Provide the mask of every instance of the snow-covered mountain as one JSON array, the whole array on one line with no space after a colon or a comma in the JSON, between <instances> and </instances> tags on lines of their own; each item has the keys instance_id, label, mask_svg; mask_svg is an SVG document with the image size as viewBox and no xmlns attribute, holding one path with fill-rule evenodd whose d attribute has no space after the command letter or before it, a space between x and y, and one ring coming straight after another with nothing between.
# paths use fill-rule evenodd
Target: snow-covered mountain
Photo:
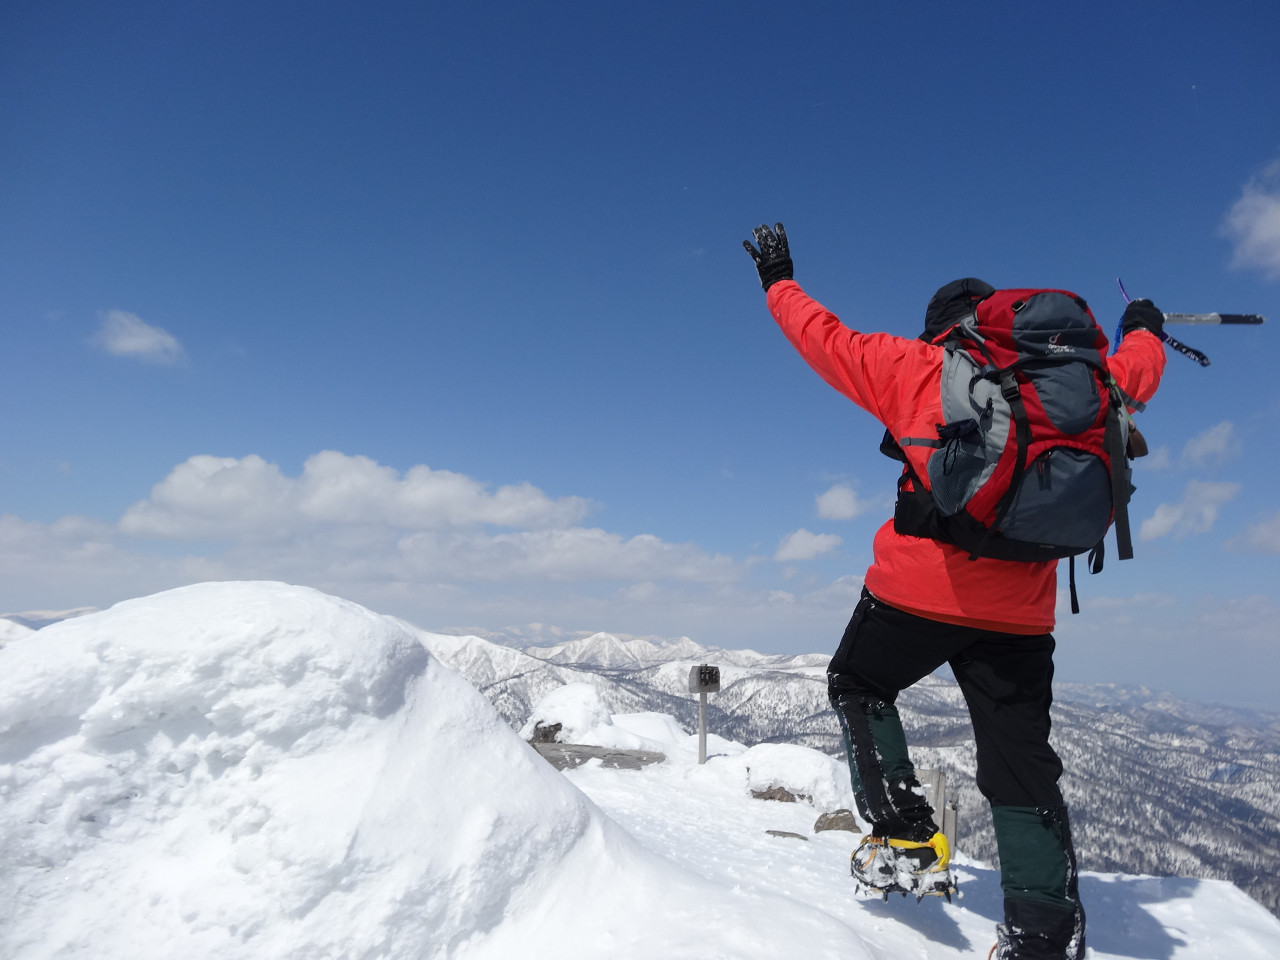
<instances>
[{"instance_id":1,"label":"snow-covered mountain","mask_svg":"<svg viewBox=\"0 0 1280 960\"><path fill-rule=\"evenodd\" d=\"M750 667L773 663L791 664L798 660L824 666L828 658L815 655L805 655L800 658L776 655L765 655L749 650L729 650L701 645L686 637L670 640L622 637L609 633L599 632L589 636L552 645L529 645L521 648L530 656L550 662L569 665L583 664L593 670L605 669L633 669L676 661L705 662Z\"/></svg>"},{"instance_id":2,"label":"snow-covered mountain","mask_svg":"<svg viewBox=\"0 0 1280 960\"><path fill-rule=\"evenodd\" d=\"M1280 915L1280 750L1280 716L1195 704L1143 690L1100 686L1059 685L1054 710L1054 743L1067 768L1061 785L1071 807L1079 855L1084 869L1229 879ZM518 651L479 639L435 637L426 643L440 658L476 683L517 727L538 699L554 686L571 663L573 682L589 675L615 713L657 710L672 714L690 730L696 722L696 700L687 691L688 669L696 662L721 664L723 687L708 703L709 729L742 743L800 743L837 756L843 752L837 725L825 698L826 654L782 657L701 647L685 638L671 643L628 641L607 633L568 643ZM919 766L946 770L951 794L960 805L960 846L967 854L990 863L998 860L988 811L974 784L975 760L963 698L947 677L929 677L903 695L899 704Z\"/></svg>"},{"instance_id":3,"label":"snow-covered mountain","mask_svg":"<svg viewBox=\"0 0 1280 960\"><path fill-rule=\"evenodd\" d=\"M0 614L0 629L4 628L5 622L10 622L33 630L37 630L57 622L86 615L97 611L96 607L79 607L63 610L35 610L12 613Z\"/></svg>"}]
</instances>

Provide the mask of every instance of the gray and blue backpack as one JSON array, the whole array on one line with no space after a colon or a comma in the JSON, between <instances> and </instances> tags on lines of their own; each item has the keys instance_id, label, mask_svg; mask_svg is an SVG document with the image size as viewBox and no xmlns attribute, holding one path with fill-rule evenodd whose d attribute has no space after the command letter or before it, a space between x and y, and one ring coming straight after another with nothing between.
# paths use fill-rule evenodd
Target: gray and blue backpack
<instances>
[{"instance_id":1,"label":"gray and blue backpack","mask_svg":"<svg viewBox=\"0 0 1280 960\"><path fill-rule=\"evenodd\" d=\"M941 328L927 331L930 341L945 348L941 385L944 422L936 426L936 437L886 437L881 450L907 464L898 486L895 531L952 543L976 557L1033 562L1064 558L1090 551L1090 569L1101 570L1104 536L1114 521L1120 559L1132 557L1127 507L1132 489L1129 456L1141 454L1126 405L1137 406L1118 389L1105 366L1107 339L1084 300L1069 291L1038 289L993 290L979 281L962 281L978 285L978 292L958 299L964 307ZM930 446L926 475L920 476L901 451L904 446Z\"/></svg>"}]
</instances>

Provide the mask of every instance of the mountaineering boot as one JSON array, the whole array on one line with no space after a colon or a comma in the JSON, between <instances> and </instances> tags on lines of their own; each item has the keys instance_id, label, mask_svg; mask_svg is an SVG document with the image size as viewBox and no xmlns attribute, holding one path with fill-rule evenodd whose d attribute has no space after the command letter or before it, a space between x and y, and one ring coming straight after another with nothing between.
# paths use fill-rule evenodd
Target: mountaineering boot
<instances>
[{"instance_id":1,"label":"mountaineering boot","mask_svg":"<svg viewBox=\"0 0 1280 960\"><path fill-rule=\"evenodd\" d=\"M996 926L997 940L990 956L994 960L1082 960L1085 951L1083 910L1077 905L1068 908L1035 901L1005 901L1005 922Z\"/></svg>"},{"instance_id":2,"label":"mountaineering boot","mask_svg":"<svg viewBox=\"0 0 1280 960\"><path fill-rule=\"evenodd\" d=\"M949 869L950 850L945 835L939 831L924 842L872 835L866 836L851 855L851 873L855 880L857 893L865 890L881 894L886 900L890 892L915 895L918 901L929 895L945 896L949 902L954 887Z\"/></svg>"}]
</instances>

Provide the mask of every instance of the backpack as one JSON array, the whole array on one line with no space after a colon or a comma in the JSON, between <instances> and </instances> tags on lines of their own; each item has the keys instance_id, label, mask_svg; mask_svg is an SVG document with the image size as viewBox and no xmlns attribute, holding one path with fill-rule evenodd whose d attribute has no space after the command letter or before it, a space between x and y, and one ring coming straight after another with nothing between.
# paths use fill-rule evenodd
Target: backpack
<instances>
[{"instance_id":1,"label":"backpack","mask_svg":"<svg viewBox=\"0 0 1280 960\"><path fill-rule=\"evenodd\" d=\"M944 422L936 426L936 437L886 437L881 451L907 464L899 483L894 522L896 532L949 542L977 557L1032 562L1072 558L1072 610L1077 609L1074 586L1074 556L1089 550L1092 572L1101 570L1104 534L1115 521L1120 559L1133 557L1127 507L1132 488L1129 460L1132 425L1123 395L1104 366L1108 340L1082 298L1062 290L1011 289L991 292L965 316L930 340L944 348L941 388ZM906 446L932 447L924 482L901 450Z\"/></svg>"}]
</instances>

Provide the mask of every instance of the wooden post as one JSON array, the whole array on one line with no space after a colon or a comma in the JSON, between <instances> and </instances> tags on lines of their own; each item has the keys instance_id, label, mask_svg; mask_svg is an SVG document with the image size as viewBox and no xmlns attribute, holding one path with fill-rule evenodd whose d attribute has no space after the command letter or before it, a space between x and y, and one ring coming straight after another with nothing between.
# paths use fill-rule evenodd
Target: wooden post
<instances>
[{"instance_id":1,"label":"wooden post","mask_svg":"<svg viewBox=\"0 0 1280 960\"><path fill-rule=\"evenodd\" d=\"M958 813L955 803L946 801L946 775L944 771L936 770L916 770L917 778L926 791L927 798L935 813L935 819L946 838L950 847L955 850L956 835L958 826Z\"/></svg>"}]
</instances>

